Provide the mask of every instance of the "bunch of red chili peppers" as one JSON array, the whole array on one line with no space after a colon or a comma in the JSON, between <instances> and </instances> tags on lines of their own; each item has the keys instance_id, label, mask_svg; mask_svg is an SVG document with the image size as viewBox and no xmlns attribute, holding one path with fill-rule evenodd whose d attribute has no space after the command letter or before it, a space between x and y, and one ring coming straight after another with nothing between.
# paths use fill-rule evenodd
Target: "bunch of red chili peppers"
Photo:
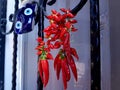
<instances>
[{"instance_id":1,"label":"bunch of red chili peppers","mask_svg":"<svg viewBox=\"0 0 120 90\"><path fill-rule=\"evenodd\" d=\"M49 19L50 25L46 28L44 30L45 35L45 39L48 41L44 42L41 37L38 37L37 42L38 40L38 46L35 48L38 50L37 54L39 55L38 68L39 73L43 83L44 87L46 86L49 80L49 67L48 60L54 60L54 64L54 68L56 72L57 77L58 81L60 76L60 72L62 73L62 77L64 86L64 89L67 89L67 83L70 79L71 78L70 69L72 70L75 80L77 81L77 71L76 66L74 61L75 57L78 61L79 58L75 48L72 48L70 44L70 40L71 32L74 32L78 30L74 27L75 22L76 23L78 22L74 19L74 15L70 13L70 10L67 10L63 8L61 9L59 9L63 12L62 14L56 11L57 10L52 10L52 14L48 16L47 17L48 21ZM49 52L54 49L58 49L59 51L55 58L56 59L53 59L53 55Z\"/></svg>"}]
</instances>

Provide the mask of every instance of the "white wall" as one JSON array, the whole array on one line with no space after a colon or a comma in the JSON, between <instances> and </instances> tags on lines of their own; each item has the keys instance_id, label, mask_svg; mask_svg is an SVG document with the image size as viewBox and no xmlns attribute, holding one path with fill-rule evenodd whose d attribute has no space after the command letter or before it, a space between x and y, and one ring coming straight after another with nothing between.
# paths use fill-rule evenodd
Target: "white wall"
<instances>
[{"instance_id":1,"label":"white wall","mask_svg":"<svg viewBox=\"0 0 120 90\"><path fill-rule=\"evenodd\" d=\"M109 0L110 4L109 2L110 14L110 43L111 47L110 45L111 51L111 90L120 90L120 84L119 86L120 80L120 9L119 11L120 5L120 0L116 0L112 1L114 0Z\"/></svg>"},{"instance_id":2,"label":"white wall","mask_svg":"<svg viewBox=\"0 0 120 90\"><path fill-rule=\"evenodd\" d=\"M110 52L110 32L109 28L110 30L109 25L109 5L108 7L109 3L109 0L99 0L100 4L100 26L101 24L100 29L101 27L100 31L101 30L100 32L101 36L100 34L101 38L100 36L101 42L101 87L102 85L101 89L104 90L111 90L110 83L111 85L111 70L110 66L111 67Z\"/></svg>"},{"instance_id":3,"label":"white wall","mask_svg":"<svg viewBox=\"0 0 120 90\"><path fill-rule=\"evenodd\" d=\"M12 55L13 47L12 49L13 45L13 37L11 33L10 35L6 36L6 41L5 54L5 85L4 83L5 87L5 90L11 90L11 82L12 78L11 80L12 74L12 61L11 63L12 59ZM7 21L8 19L9 13L10 15L13 11L14 13L13 8L14 7L10 7L15 3L12 2L13 0L12 1L8 0L7 3L8 4L7 7ZM6 29L9 30L11 26L11 23L7 23Z\"/></svg>"}]
</instances>

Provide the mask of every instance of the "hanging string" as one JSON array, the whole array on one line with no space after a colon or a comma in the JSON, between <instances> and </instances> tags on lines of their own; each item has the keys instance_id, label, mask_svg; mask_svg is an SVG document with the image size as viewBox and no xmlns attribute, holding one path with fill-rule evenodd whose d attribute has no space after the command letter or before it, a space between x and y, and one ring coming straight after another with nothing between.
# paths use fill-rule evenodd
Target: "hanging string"
<instances>
[{"instance_id":1,"label":"hanging string","mask_svg":"<svg viewBox=\"0 0 120 90\"><path fill-rule=\"evenodd\" d=\"M16 79L17 65L17 42L18 44L17 39L18 36L14 31L13 36L14 34L13 39L13 43L14 41L13 46L13 66L12 69L13 67L12 78L12 90L16 90ZM19 1L20 0L15 0L15 7L14 5L15 11L14 12L16 13L18 9Z\"/></svg>"}]
</instances>

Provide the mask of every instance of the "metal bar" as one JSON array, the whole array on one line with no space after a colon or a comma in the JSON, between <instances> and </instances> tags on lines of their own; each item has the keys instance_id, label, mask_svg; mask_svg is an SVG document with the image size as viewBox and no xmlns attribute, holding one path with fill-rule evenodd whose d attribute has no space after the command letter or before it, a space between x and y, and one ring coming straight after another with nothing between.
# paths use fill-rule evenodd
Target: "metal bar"
<instances>
[{"instance_id":1,"label":"metal bar","mask_svg":"<svg viewBox=\"0 0 120 90\"><path fill-rule=\"evenodd\" d=\"M43 9L43 1L45 0L39 0L39 6L38 10L39 8L38 13L39 17L38 20L39 18L38 25L38 37L40 37L44 38L43 30L44 28L44 15L42 7ZM41 79L39 75L39 73L36 75L38 75L37 82L37 90L43 90L43 84Z\"/></svg>"},{"instance_id":2,"label":"metal bar","mask_svg":"<svg viewBox=\"0 0 120 90\"><path fill-rule=\"evenodd\" d=\"M100 58L101 60L100 55L100 28L99 13L99 0L90 0L90 28L91 42L90 40L91 44L91 90L101 90L101 62Z\"/></svg>"},{"instance_id":3,"label":"metal bar","mask_svg":"<svg viewBox=\"0 0 120 90\"><path fill-rule=\"evenodd\" d=\"M5 55L5 36L4 35L0 33L0 90L4 90L4 69ZM0 0L0 26L1 24L0 30L4 30L5 32L6 28L6 14L7 4L7 0Z\"/></svg>"},{"instance_id":4,"label":"metal bar","mask_svg":"<svg viewBox=\"0 0 120 90\"><path fill-rule=\"evenodd\" d=\"M17 70L17 41L18 43L17 38L18 36L14 31L13 36L14 34L13 39L13 43L14 41L13 48L13 66L12 79L12 90L16 90L16 82L17 74L16 76ZM19 1L20 0L15 0L15 4L14 9L15 9L14 13L16 13L18 9Z\"/></svg>"}]
</instances>

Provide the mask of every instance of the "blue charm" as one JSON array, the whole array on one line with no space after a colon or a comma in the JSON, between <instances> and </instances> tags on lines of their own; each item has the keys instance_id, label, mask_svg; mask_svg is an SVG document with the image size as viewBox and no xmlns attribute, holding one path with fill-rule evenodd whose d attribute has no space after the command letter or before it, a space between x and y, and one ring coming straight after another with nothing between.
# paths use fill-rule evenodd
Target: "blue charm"
<instances>
[{"instance_id":1,"label":"blue charm","mask_svg":"<svg viewBox=\"0 0 120 90\"><path fill-rule=\"evenodd\" d=\"M33 29L35 24L35 20L37 15L37 10L38 8L36 3L27 3L26 6L19 9L16 15L15 22L15 26L14 27L15 33L20 34L26 33L32 31Z\"/></svg>"}]
</instances>

